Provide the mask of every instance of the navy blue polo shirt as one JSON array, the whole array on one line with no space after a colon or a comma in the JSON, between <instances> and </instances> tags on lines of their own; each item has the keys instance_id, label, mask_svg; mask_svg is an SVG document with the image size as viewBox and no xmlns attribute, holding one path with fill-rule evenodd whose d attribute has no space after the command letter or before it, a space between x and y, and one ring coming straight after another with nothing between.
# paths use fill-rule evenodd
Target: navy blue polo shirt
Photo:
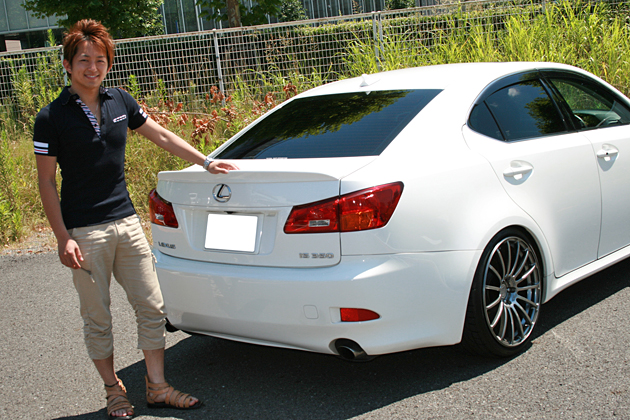
<instances>
[{"instance_id":1,"label":"navy blue polo shirt","mask_svg":"<svg viewBox=\"0 0 630 420\"><path fill-rule=\"evenodd\" d=\"M56 99L40 111L36 118L33 137L36 154L56 157L61 170L62 181L60 197L62 216L67 229L96 225L113 221L136 214L126 186L124 170L127 129L135 129L146 123L147 115L133 98L121 88L101 90L101 117L100 136L96 131L85 112L76 101L77 96L70 93L67 86Z\"/></svg>"}]
</instances>

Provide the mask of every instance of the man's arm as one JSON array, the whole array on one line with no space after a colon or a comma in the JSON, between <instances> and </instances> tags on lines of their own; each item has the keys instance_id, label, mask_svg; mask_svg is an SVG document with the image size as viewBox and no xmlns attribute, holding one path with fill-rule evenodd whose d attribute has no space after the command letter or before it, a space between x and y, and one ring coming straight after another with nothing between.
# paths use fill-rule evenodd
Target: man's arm
<instances>
[{"instance_id":1,"label":"man's arm","mask_svg":"<svg viewBox=\"0 0 630 420\"><path fill-rule=\"evenodd\" d=\"M175 155L185 160L194 164L203 165L206 157L199 151L175 134L161 126L149 117L144 124L135 130L137 132L147 138L158 146ZM235 170L239 168L231 163L223 161L212 161L208 167L208 171L214 174L227 173L231 170Z\"/></svg>"},{"instance_id":2,"label":"man's arm","mask_svg":"<svg viewBox=\"0 0 630 420\"><path fill-rule=\"evenodd\" d=\"M84 260L78 245L71 237L63 221L56 185L56 157L50 156L36 155L36 159L40 194L44 210L58 242L58 248L60 261L66 266L75 269L81 268L80 262Z\"/></svg>"}]
</instances>

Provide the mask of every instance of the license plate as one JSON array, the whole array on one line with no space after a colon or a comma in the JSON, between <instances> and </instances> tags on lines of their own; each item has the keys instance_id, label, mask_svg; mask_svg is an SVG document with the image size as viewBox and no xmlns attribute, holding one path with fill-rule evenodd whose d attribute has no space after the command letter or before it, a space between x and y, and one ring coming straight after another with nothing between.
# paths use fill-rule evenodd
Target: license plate
<instances>
[{"instance_id":1,"label":"license plate","mask_svg":"<svg viewBox=\"0 0 630 420\"><path fill-rule=\"evenodd\" d=\"M256 244L258 217L253 215L213 214L208 214L206 235L205 242L205 248L209 249L225 251L254 252Z\"/></svg>"}]
</instances>

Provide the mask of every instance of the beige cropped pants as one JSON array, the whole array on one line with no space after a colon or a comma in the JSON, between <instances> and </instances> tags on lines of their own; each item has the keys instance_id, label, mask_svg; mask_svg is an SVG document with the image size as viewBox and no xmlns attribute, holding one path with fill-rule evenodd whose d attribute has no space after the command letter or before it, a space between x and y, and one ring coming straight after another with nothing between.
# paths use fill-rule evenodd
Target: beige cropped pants
<instances>
[{"instance_id":1,"label":"beige cropped pants","mask_svg":"<svg viewBox=\"0 0 630 420\"><path fill-rule=\"evenodd\" d=\"M96 360L107 359L113 352L112 319L110 309L110 286L112 274L125 291L128 299L136 314L138 334L138 348L144 350L156 350L165 347L165 315L164 304L155 269L152 253L141 226L138 216L134 215L110 223L73 229L68 231L80 247L84 260L81 264L82 268L73 270L73 281L80 298L80 310L84 323L84 337L89 357Z\"/></svg>"}]
</instances>

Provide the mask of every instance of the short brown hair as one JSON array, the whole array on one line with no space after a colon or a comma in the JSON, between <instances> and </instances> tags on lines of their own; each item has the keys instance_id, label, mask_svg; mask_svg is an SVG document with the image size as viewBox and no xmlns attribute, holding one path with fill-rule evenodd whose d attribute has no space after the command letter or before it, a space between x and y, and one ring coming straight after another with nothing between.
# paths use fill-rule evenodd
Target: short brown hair
<instances>
[{"instance_id":1,"label":"short brown hair","mask_svg":"<svg viewBox=\"0 0 630 420\"><path fill-rule=\"evenodd\" d=\"M72 26L68 32L64 34L63 43L63 57L71 63L78 50L78 47L82 42L87 41L99 48L105 50L108 61L108 66L113 65L114 51L114 45L111 37L107 30L100 22L89 19L85 19L79 21Z\"/></svg>"}]
</instances>

